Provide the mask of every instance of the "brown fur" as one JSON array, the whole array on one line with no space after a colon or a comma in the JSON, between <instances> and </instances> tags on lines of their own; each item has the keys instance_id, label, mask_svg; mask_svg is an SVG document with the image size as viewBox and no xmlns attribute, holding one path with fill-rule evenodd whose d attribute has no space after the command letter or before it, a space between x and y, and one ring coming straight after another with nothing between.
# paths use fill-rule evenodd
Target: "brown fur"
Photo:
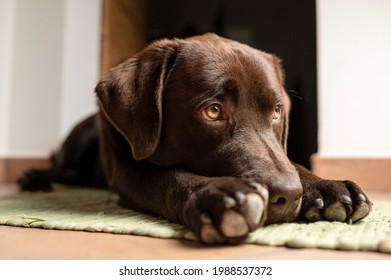
<instances>
[{"instance_id":1,"label":"brown fur","mask_svg":"<svg viewBox=\"0 0 391 280\"><path fill-rule=\"evenodd\" d=\"M290 104L288 96L284 88L284 75L277 57L236 42L219 37L212 33L183 40L163 40L152 43L140 53L112 69L103 76L96 89L100 107L99 113L84 123L84 134L95 135L100 147L95 149L96 161L88 165L92 171L81 173L76 170L77 178L83 178L83 184L106 185L119 194L120 203L124 206L184 224L194 231L201 240L208 243L240 241L250 232L264 223L287 222L298 219L357 220L366 216L370 210L370 202L355 183L322 180L300 166L291 163L286 155ZM221 118L213 121L204 118L204 109L211 104L219 104L222 109ZM56 171L51 173L51 179L59 181L65 170L64 156L56 159ZM69 137L89 140L79 130L83 123ZM280 105L282 113L278 120L273 120L273 113ZM20 183L28 188L31 183L26 176ZM267 189L266 193L261 189L252 188L257 182ZM65 143L61 151L66 153L69 145ZM238 230L239 225L249 230ZM262 208L263 203L267 203L267 209ZM352 199L350 204L345 195ZM323 200L322 208L318 199ZM96 174L104 174L98 179Z\"/></svg>"}]
</instances>

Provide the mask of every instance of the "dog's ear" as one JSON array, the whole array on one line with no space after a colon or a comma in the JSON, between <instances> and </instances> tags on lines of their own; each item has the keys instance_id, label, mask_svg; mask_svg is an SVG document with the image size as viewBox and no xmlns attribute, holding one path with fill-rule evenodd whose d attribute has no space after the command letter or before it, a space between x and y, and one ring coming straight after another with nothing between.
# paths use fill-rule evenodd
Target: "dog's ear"
<instances>
[{"instance_id":1,"label":"dog's ear","mask_svg":"<svg viewBox=\"0 0 391 280\"><path fill-rule=\"evenodd\" d=\"M281 143L286 154L287 154L287 144L288 140L289 124L289 115L291 107L291 102L289 96L285 90L284 85L285 87L285 74L282 67L281 59L276 56L273 55L273 58L275 70L278 77L279 82L281 86L282 91L284 95L284 103L282 119L283 125L281 137Z\"/></svg>"},{"instance_id":2,"label":"dog's ear","mask_svg":"<svg viewBox=\"0 0 391 280\"><path fill-rule=\"evenodd\" d=\"M102 77L95 90L98 96L100 108L112 124L124 137L130 145L134 159L139 160L147 158L153 154L159 143L162 125L162 95L165 83L169 74L175 63L179 44L179 40L160 40L150 45L142 51L133 57L108 71L109 72Z\"/></svg>"}]
</instances>

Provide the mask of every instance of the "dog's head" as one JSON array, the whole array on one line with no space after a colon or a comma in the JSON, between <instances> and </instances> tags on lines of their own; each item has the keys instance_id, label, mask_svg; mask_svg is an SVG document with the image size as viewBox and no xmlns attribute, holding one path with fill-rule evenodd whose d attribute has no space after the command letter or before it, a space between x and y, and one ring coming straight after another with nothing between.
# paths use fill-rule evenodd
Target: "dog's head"
<instances>
[{"instance_id":1,"label":"dog's head","mask_svg":"<svg viewBox=\"0 0 391 280\"><path fill-rule=\"evenodd\" d=\"M290 221L297 217L301 201L302 187L295 169L286 156L288 128L288 117L290 102L283 85L284 76L278 58L245 45L210 34L183 39L161 40L153 43L137 55L109 71L102 79L96 88L101 108L107 117L128 142L135 160L146 160L160 166L173 166L185 169L204 176L230 176L254 178L267 185L269 190L268 222Z\"/></svg>"}]
</instances>

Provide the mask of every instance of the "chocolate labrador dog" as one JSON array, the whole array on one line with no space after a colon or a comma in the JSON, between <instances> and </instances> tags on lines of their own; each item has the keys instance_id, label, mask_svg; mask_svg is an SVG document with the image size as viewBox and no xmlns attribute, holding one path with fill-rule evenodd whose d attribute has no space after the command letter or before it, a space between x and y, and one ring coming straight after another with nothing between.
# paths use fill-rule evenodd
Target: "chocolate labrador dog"
<instances>
[{"instance_id":1,"label":"chocolate labrador dog","mask_svg":"<svg viewBox=\"0 0 391 280\"><path fill-rule=\"evenodd\" d=\"M351 181L337 181L320 179L304 168L291 162L287 156L288 118L290 102L284 87L284 75L277 57L255 49L243 44L211 34L184 39L158 40L133 57L110 70L102 78L96 88L99 105L99 112L76 126L53 159L53 168L49 170L29 170L19 181L24 189L50 188L51 181L75 185L106 186L118 193L120 205L186 225L203 243L237 243L262 224L288 222L297 220L314 221L322 220L346 222L354 222L364 218L371 210L371 203L359 187Z\"/></svg>"}]
</instances>

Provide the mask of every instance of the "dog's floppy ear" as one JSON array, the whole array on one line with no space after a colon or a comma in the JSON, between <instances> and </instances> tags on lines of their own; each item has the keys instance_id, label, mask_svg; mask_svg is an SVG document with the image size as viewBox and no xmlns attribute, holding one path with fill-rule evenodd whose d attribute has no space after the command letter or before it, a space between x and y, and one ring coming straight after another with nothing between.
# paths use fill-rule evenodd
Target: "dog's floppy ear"
<instances>
[{"instance_id":1,"label":"dog's floppy ear","mask_svg":"<svg viewBox=\"0 0 391 280\"><path fill-rule=\"evenodd\" d=\"M284 88L285 84L285 74L282 68L281 61L281 59L276 56L273 56L274 65L282 90L284 94L284 103L283 114L282 118L283 126L281 138L282 143L281 143L285 152L286 154L287 152L288 133L289 131L289 116L291 105L290 99Z\"/></svg>"},{"instance_id":2,"label":"dog's floppy ear","mask_svg":"<svg viewBox=\"0 0 391 280\"><path fill-rule=\"evenodd\" d=\"M95 89L99 100L100 107L108 119L125 138L130 145L134 159L139 160L147 158L153 154L159 143L162 125L162 94L165 82L175 62L179 43L177 40L160 40L150 45L142 51L133 57L108 71L102 78Z\"/></svg>"}]
</instances>

